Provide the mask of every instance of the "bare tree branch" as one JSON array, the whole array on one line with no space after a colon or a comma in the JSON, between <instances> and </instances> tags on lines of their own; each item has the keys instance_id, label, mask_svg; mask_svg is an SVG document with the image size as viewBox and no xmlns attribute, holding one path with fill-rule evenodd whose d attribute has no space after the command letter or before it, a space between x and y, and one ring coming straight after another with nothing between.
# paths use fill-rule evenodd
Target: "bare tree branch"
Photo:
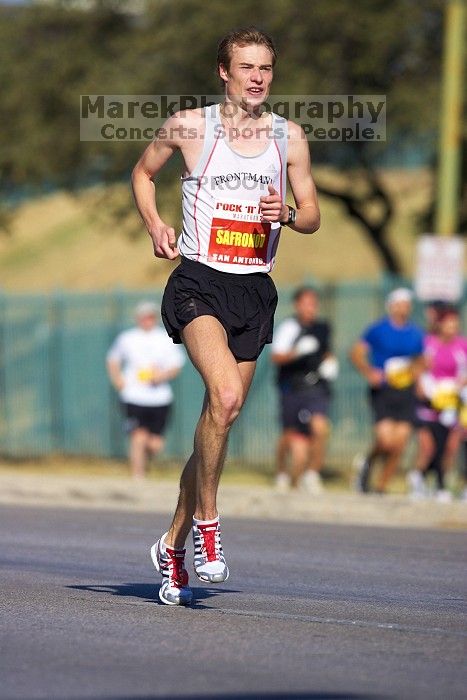
<instances>
[{"instance_id":1,"label":"bare tree branch","mask_svg":"<svg viewBox=\"0 0 467 700\"><path fill-rule=\"evenodd\" d=\"M362 195L352 192L352 183L345 189L335 189L317 183L317 189L320 194L334 198L342 203L350 217L354 219L359 223L370 242L376 249L386 271L395 274L401 274L401 264L396 254L387 239L388 227L394 213L393 204L388 194L384 189L375 171L366 164L362 163L364 176L368 186L366 194ZM381 212L377 218L369 212L373 204L380 204Z\"/></svg>"}]
</instances>

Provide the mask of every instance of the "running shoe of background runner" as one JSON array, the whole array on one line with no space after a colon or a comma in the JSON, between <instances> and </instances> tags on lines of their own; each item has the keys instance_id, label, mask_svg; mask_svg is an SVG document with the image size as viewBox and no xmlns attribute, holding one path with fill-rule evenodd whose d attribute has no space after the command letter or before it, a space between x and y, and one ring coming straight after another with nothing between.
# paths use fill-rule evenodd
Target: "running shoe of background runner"
<instances>
[{"instance_id":1,"label":"running shoe of background runner","mask_svg":"<svg viewBox=\"0 0 467 700\"><path fill-rule=\"evenodd\" d=\"M410 496L412 500L420 500L424 499L428 497L428 491L424 476L420 471L421 470L413 469L408 472L407 477L407 481L410 491Z\"/></svg>"},{"instance_id":2,"label":"running shoe of background runner","mask_svg":"<svg viewBox=\"0 0 467 700\"><path fill-rule=\"evenodd\" d=\"M287 473L283 472L279 472L276 477L275 482L275 489L280 492L285 492L289 490L291 486L291 481L290 477Z\"/></svg>"},{"instance_id":3,"label":"running shoe of background runner","mask_svg":"<svg viewBox=\"0 0 467 700\"><path fill-rule=\"evenodd\" d=\"M451 492L449 490L445 489L438 489L436 492L435 496L435 500L439 503L450 503L453 501L453 497Z\"/></svg>"},{"instance_id":4,"label":"running shoe of background runner","mask_svg":"<svg viewBox=\"0 0 467 700\"><path fill-rule=\"evenodd\" d=\"M162 582L159 591L159 597L162 602L167 605L190 605L192 598L192 592L188 585L188 573L184 567L185 549L179 550L165 546L165 539L167 532L151 547L151 558L156 569L162 576Z\"/></svg>"},{"instance_id":5,"label":"running shoe of background runner","mask_svg":"<svg viewBox=\"0 0 467 700\"><path fill-rule=\"evenodd\" d=\"M194 569L196 574L201 581L212 583L221 583L227 580L229 572L223 553L221 542L221 532L218 518L210 521L198 521L193 519Z\"/></svg>"},{"instance_id":6,"label":"running shoe of background runner","mask_svg":"<svg viewBox=\"0 0 467 700\"><path fill-rule=\"evenodd\" d=\"M316 496L323 495L324 491L323 483L320 474L316 471L308 469L304 473L301 479L300 485L303 490L311 495Z\"/></svg>"}]
</instances>

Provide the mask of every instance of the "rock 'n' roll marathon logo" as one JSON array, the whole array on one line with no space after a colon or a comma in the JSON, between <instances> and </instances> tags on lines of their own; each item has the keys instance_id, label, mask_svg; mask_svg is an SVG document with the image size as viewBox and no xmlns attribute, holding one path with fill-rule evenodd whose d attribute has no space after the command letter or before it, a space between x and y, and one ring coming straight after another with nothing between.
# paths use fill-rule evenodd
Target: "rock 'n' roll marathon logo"
<instances>
[{"instance_id":1,"label":"rock 'n' roll marathon logo","mask_svg":"<svg viewBox=\"0 0 467 700\"><path fill-rule=\"evenodd\" d=\"M215 203L212 221L208 253L208 260L212 262L222 262L231 264L250 265L266 265L268 245L271 228L270 222L262 222L259 204L254 201L219 199Z\"/></svg>"}]
</instances>

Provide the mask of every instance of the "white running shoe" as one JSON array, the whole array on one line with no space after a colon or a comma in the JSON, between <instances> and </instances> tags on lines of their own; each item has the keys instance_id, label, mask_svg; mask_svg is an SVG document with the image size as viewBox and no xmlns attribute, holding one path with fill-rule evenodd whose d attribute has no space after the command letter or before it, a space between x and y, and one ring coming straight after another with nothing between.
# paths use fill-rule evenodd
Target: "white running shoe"
<instances>
[{"instance_id":1,"label":"white running shoe","mask_svg":"<svg viewBox=\"0 0 467 700\"><path fill-rule=\"evenodd\" d=\"M221 533L218 517L213 520L207 521L200 521L193 518L194 568L196 574L200 580L211 583L221 583L227 580L229 576L229 571L223 553L221 542Z\"/></svg>"},{"instance_id":2,"label":"white running shoe","mask_svg":"<svg viewBox=\"0 0 467 700\"><path fill-rule=\"evenodd\" d=\"M159 591L159 597L162 602L167 605L190 605L192 598L192 592L188 585L188 573L184 567L185 549L181 550L168 547L165 543L165 538L168 533L165 533L151 548L151 558L156 569L162 576L162 582Z\"/></svg>"},{"instance_id":3,"label":"white running shoe","mask_svg":"<svg viewBox=\"0 0 467 700\"><path fill-rule=\"evenodd\" d=\"M321 477L319 473L313 470L308 469L304 473L301 479L301 486L305 491L311 495L315 496L319 496L323 494L324 490L323 483Z\"/></svg>"},{"instance_id":4,"label":"white running shoe","mask_svg":"<svg viewBox=\"0 0 467 700\"><path fill-rule=\"evenodd\" d=\"M452 502L453 501L453 497L450 491L446 489L440 489L436 491L435 498L436 502L441 503L447 504Z\"/></svg>"},{"instance_id":5,"label":"white running shoe","mask_svg":"<svg viewBox=\"0 0 467 700\"><path fill-rule=\"evenodd\" d=\"M275 484L275 489L279 492L285 492L289 490L291 485L291 480L289 474L284 472L280 472L276 475Z\"/></svg>"},{"instance_id":6,"label":"white running shoe","mask_svg":"<svg viewBox=\"0 0 467 700\"><path fill-rule=\"evenodd\" d=\"M427 488L423 474L417 469L413 469L408 472L407 477L407 481L410 491L410 497L414 500L421 500L427 498L428 494Z\"/></svg>"}]
</instances>

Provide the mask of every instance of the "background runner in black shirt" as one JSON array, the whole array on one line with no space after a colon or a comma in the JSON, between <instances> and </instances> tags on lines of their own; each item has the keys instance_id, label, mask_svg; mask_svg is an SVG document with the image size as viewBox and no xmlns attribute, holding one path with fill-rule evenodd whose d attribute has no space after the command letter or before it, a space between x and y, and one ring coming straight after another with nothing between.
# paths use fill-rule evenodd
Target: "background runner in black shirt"
<instances>
[{"instance_id":1,"label":"background runner in black shirt","mask_svg":"<svg viewBox=\"0 0 467 700\"><path fill-rule=\"evenodd\" d=\"M295 316L284 320L276 330L272 350L272 360L278 367L277 377L280 399L281 420L283 430L278 446L278 463L277 484L279 488L302 485L311 493L318 494L322 489L319 473L323 465L327 438L329 430L330 381L337 376L337 362L331 353L330 342L331 329L327 321L317 319L319 300L315 290L307 287L297 290L294 296ZM290 460L290 471L287 464Z\"/></svg>"}]
</instances>

